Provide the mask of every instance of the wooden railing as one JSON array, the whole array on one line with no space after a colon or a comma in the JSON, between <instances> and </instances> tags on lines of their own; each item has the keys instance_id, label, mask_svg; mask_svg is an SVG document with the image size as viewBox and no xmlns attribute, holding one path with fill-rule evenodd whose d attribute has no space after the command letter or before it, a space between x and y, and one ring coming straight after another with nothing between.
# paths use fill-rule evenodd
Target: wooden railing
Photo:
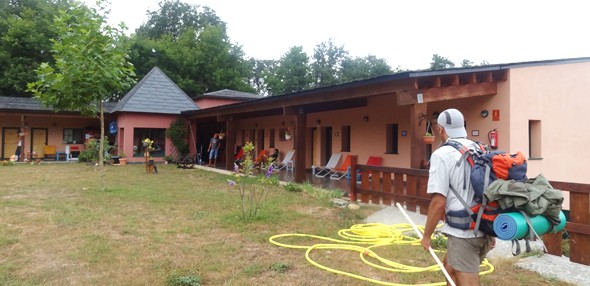
<instances>
[{"instance_id":1,"label":"wooden railing","mask_svg":"<svg viewBox=\"0 0 590 286\"><path fill-rule=\"evenodd\" d=\"M427 192L428 170L419 169L399 168L380 166L358 165L358 157L353 155L351 159L350 200L354 202L359 201L365 203L392 205L398 202L405 205L408 211L418 211L422 214L427 214L430 198ZM570 256L570 261L590 266L590 184L584 184L550 181L551 185L555 188L569 193L570 201L570 214L565 229L569 234ZM549 254L562 256L562 244L563 230L562 232L542 235ZM360 183L357 183L356 177L357 171L360 175Z\"/></svg>"}]
</instances>

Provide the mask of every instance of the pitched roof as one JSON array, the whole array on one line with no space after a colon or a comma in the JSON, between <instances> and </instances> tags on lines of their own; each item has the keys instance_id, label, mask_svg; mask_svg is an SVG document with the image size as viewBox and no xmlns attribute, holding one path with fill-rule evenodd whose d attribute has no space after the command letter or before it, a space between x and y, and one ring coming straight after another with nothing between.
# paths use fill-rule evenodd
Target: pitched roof
<instances>
[{"instance_id":1,"label":"pitched roof","mask_svg":"<svg viewBox=\"0 0 590 286\"><path fill-rule=\"evenodd\" d=\"M31 97L20 97L0 96L0 110L9 111L21 111L41 113L56 113L51 107L47 107L40 102L37 98ZM115 106L116 102L105 102L103 106L107 114ZM79 114L79 111L60 111L57 113Z\"/></svg>"},{"instance_id":2,"label":"pitched roof","mask_svg":"<svg viewBox=\"0 0 590 286\"><path fill-rule=\"evenodd\" d=\"M203 95L196 98L197 99L203 97L214 97L218 98L239 99L250 100L263 98L263 96L257 94L238 91L228 89L224 89L222 90L216 91L203 94Z\"/></svg>"},{"instance_id":3,"label":"pitched roof","mask_svg":"<svg viewBox=\"0 0 590 286\"><path fill-rule=\"evenodd\" d=\"M149 113L172 114L180 114L181 111L195 110L199 109L188 95L183 91L167 76L158 68L154 67L136 86L123 97L111 112L138 112Z\"/></svg>"},{"instance_id":4,"label":"pitched roof","mask_svg":"<svg viewBox=\"0 0 590 286\"><path fill-rule=\"evenodd\" d=\"M40 101L35 98L24 97L20 97L0 96L0 110L15 110L38 111L44 111L51 112L52 109L43 105Z\"/></svg>"}]
</instances>

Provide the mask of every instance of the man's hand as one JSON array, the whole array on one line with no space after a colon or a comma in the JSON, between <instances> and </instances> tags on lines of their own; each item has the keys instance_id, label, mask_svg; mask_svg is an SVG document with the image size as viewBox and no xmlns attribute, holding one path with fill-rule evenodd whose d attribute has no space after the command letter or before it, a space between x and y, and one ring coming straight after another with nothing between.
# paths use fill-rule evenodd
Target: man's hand
<instances>
[{"instance_id":1,"label":"man's hand","mask_svg":"<svg viewBox=\"0 0 590 286\"><path fill-rule=\"evenodd\" d=\"M431 239L432 241L431 237L426 237L426 236L422 238L421 242L421 246L427 251L429 251L429 248L431 244Z\"/></svg>"}]
</instances>

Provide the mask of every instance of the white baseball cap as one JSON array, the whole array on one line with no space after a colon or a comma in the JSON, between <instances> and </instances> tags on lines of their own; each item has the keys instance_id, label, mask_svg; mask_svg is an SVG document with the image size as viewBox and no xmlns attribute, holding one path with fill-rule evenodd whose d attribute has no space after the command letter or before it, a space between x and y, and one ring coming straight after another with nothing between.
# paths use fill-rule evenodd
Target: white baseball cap
<instances>
[{"instance_id":1,"label":"white baseball cap","mask_svg":"<svg viewBox=\"0 0 590 286\"><path fill-rule=\"evenodd\" d=\"M467 137L467 133L464 126L464 118L462 114L459 110L455 109L448 109L439 114L437 121L440 126L442 126L449 137L450 138L461 138Z\"/></svg>"}]
</instances>

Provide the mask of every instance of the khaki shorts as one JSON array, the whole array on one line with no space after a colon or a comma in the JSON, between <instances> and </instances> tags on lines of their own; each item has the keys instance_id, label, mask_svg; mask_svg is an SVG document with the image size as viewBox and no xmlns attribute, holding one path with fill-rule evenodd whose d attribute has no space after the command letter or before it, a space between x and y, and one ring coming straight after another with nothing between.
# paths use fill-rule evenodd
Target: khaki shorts
<instances>
[{"instance_id":1,"label":"khaki shorts","mask_svg":"<svg viewBox=\"0 0 590 286\"><path fill-rule=\"evenodd\" d=\"M493 237L488 236L473 238L461 238L455 237L448 235L448 245L447 254L448 264L456 270L461 272L472 273L478 273L480 270L480 265L483 261L491 248L493 243Z\"/></svg>"}]
</instances>

